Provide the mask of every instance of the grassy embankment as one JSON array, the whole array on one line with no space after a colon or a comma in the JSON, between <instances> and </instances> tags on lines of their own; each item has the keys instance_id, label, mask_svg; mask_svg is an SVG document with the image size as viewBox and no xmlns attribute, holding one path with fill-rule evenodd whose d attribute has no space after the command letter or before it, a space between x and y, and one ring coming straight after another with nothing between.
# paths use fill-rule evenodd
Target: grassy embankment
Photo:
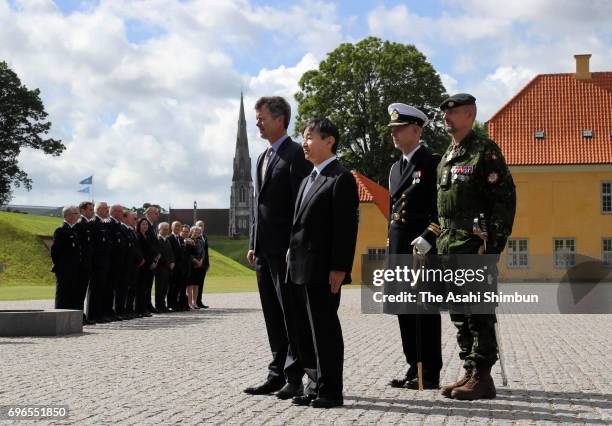
<instances>
[{"instance_id":1,"label":"grassy embankment","mask_svg":"<svg viewBox=\"0 0 612 426\"><path fill-rule=\"evenodd\" d=\"M39 236L51 236L62 219L18 213L0 212L0 260L3 270L0 274L0 300L28 300L53 298L55 290L55 279L51 271L51 262L49 252ZM211 268L206 280L205 293L212 293L253 291L257 289L254 271L245 266L244 256L249 242L245 240L232 241L222 236L209 236L210 246Z\"/></svg>"}]
</instances>

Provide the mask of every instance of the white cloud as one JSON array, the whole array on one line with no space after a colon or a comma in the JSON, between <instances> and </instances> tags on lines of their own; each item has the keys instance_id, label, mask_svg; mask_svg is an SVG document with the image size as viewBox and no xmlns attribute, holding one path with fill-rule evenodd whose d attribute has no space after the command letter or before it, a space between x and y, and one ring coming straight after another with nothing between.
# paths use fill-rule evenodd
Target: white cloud
<instances>
[{"instance_id":1,"label":"white cloud","mask_svg":"<svg viewBox=\"0 0 612 426\"><path fill-rule=\"evenodd\" d=\"M316 67L322 50L339 43L341 27L335 23L335 6L309 1L286 10L255 6L244 0L218 2L206 0L183 2L164 0L131 1L105 0L85 11L63 15L51 1L21 1L15 9L0 0L0 52L29 88L38 87L52 122L52 136L62 138L67 148L60 157L50 157L26 149L20 157L20 164L35 182L32 192L16 189L14 203L56 205L74 202L80 198L78 181L93 173L96 198L132 206L148 201L189 207L195 198L202 207L228 207L241 87L245 93L245 107L253 166L264 145L257 135L252 106L259 96L273 94L285 96L295 106L293 98L299 78L306 70ZM284 40L265 44L268 55L290 44L298 51L306 49L297 63L262 69L250 77L237 70L228 51L258 46L272 33ZM159 30L137 42L128 39L127 29L132 19Z\"/></svg>"},{"instance_id":2,"label":"white cloud","mask_svg":"<svg viewBox=\"0 0 612 426\"><path fill-rule=\"evenodd\" d=\"M436 68L444 67L443 80L449 91L471 92L478 98L479 119L486 120L537 74L546 73L574 72L574 53L592 53L591 70L609 70L612 62L612 2L605 0L586 2L574 0L519 0L510 2L498 0L444 0L444 11L435 16L420 16L402 4L392 7L378 6L367 15L370 32L404 43L414 43L418 47L425 46L433 52L432 61Z\"/></svg>"}]
</instances>

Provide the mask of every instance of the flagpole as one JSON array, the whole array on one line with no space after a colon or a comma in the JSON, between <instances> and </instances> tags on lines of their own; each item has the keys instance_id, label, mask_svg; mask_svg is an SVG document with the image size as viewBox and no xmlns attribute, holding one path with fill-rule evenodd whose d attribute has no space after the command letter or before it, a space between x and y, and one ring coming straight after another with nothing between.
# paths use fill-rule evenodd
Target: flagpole
<instances>
[{"instance_id":1,"label":"flagpole","mask_svg":"<svg viewBox=\"0 0 612 426\"><path fill-rule=\"evenodd\" d=\"M92 174L91 187L91 192L92 200L92 204L95 204L94 197L94 189L93 180L93 176Z\"/></svg>"}]
</instances>

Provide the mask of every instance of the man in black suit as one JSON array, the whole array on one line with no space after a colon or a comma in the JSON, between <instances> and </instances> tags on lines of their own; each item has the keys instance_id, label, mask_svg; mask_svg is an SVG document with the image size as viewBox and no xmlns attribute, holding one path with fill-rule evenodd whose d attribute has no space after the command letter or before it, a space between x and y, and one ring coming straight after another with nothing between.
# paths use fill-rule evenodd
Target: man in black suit
<instances>
[{"instance_id":1,"label":"man in black suit","mask_svg":"<svg viewBox=\"0 0 612 426\"><path fill-rule=\"evenodd\" d=\"M74 227L75 230L78 234L81 247L81 261L79 265L79 270L78 277L79 283L73 309L81 310L85 312L84 305L91 277L92 269L92 240L91 221L94 215L94 206L92 202L86 201L79 204L80 217ZM88 320L84 313L83 318L83 325L92 325L96 323Z\"/></svg>"},{"instance_id":2,"label":"man in black suit","mask_svg":"<svg viewBox=\"0 0 612 426\"><path fill-rule=\"evenodd\" d=\"M117 318L108 316L107 307L105 304L105 299L110 283L109 277L111 264L111 249L112 237L110 228L109 209L106 202L98 202L95 206L95 217L90 223L92 234L92 272L87 302L88 306L87 315L88 319L97 322L111 322Z\"/></svg>"},{"instance_id":3,"label":"man in black suit","mask_svg":"<svg viewBox=\"0 0 612 426\"><path fill-rule=\"evenodd\" d=\"M168 222L161 222L158 227L158 245L160 252L160 256L157 267L155 270L155 306L158 312L163 313L169 312L166 300L171 279L171 275L175 265L175 260L171 243L169 240L170 228Z\"/></svg>"},{"instance_id":4,"label":"man in black suit","mask_svg":"<svg viewBox=\"0 0 612 426\"><path fill-rule=\"evenodd\" d=\"M255 208L247 258L250 264L255 267L263 313L273 358L268 367L268 375L265 383L259 386L246 388L245 392L251 394L269 394L279 390L277 397L285 400L303 393L302 378L304 373L295 356L295 351L290 344L292 336L288 335L285 317L285 312L291 298L289 286L285 285L286 265L285 258L288 247L295 202L301 181L309 174L312 167L305 159L300 145L290 139L287 133L291 112L290 105L282 97L263 97L258 100L255 106L257 122L261 137L269 142L269 147L259 156L256 169Z\"/></svg>"},{"instance_id":5,"label":"man in black suit","mask_svg":"<svg viewBox=\"0 0 612 426\"><path fill-rule=\"evenodd\" d=\"M74 227L79 217L79 209L75 206L65 206L63 210L64 223L55 230L53 237L53 243L51 247L51 256L53 264L52 271L56 276L56 284L55 309L73 309L74 305L74 301L80 297L79 278L79 269L81 258L80 238Z\"/></svg>"},{"instance_id":6,"label":"man in black suit","mask_svg":"<svg viewBox=\"0 0 612 426\"><path fill-rule=\"evenodd\" d=\"M135 306L135 301L138 283L138 278L139 270L144 264L144 258L140 248L135 230L136 222L136 213L128 209L124 209L122 223L126 237L127 242L126 263L126 271L124 279L124 286L126 290L126 297L123 311L125 316L132 318L140 317L141 315L136 313Z\"/></svg>"},{"instance_id":7,"label":"man in black suit","mask_svg":"<svg viewBox=\"0 0 612 426\"><path fill-rule=\"evenodd\" d=\"M400 103L389 104L390 127L395 147L401 151L402 157L391 167L389 179L390 209L390 221L388 230L389 244L388 251L389 255L412 255L416 248L417 255L423 256L430 252L435 254L435 240L440 231L437 222L437 183L436 172L440 157L420 142L421 132L428 119L424 113L416 108ZM389 384L393 387L404 387L418 390L417 363L417 350L421 350L421 359L423 367L423 388L428 389L437 389L439 385L439 374L442 367L441 344L441 319L438 311L434 310L425 314L419 314L420 339L417 338L417 314L398 313L398 317L403 349L408 365L408 370L403 378L393 379ZM417 348L418 341L421 347Z\"/></svg>"},{"instance_id":8,"label":"man in black suit","mask_svg":"<svg viewBox=\"0 0 612 426\"><path fill-rule=\"evenodd\" d=\"M167 297L168 303L168 307L174 311L181 311L182 309L179 303L179 296L183 283L186 279L185 261L186 253L184 246L185 244L180 234L182 224L178 220L171 223L171 233L168 238L172 249L175 261L175 265L172 273L170 286Z\"/></svg>"},{"instance_id":9,"label":"man in black suit","mask_svg":"<svg viewBox=\"0 0 612 426\"><path fill-rule=\"evenodd\" d=\"M291 284L295 293L295 307L290 314L293 327L298 328L298 358L310 380L306 394L293 399L294 404L325 408L342 405L344 346L341 327L337 312L340 303L341 285L352 282L350 274L354 257L358 226L358 210L359 200L356 182L351 172L341 165L335 156L340 137L337 127L327 118L311 120L305 128L303 148L306 159L313 163L314 168L310 176L304 179L298 195L289 246L287 282Z\"/></svg>"},{"instance_id":10,"label":"man in black suit","mask_svg":"<svg viewBox=\"0 0 612 426\"><path fill-rule=\"evenodd\" d=\"M145 210L145 216L149 224L148 228L145 235L148 243L153 251L155 264L159 261L160 256L159 243L155 229L155 224L159 218L159 211L157 207L151 206ZM157 310L152 306L151 297L154 275L150 274L146 281L144 290L145 294L145 307L149 313L157 313Z\"/></svg>"},{"instance_id":11,"label":"man in black suit","mask_svg":"<svg viewBox=\"0 0 612 426\"><path fill-rule=\"evenodd\" d=\"M126 228L122 225L122 221L125 208L117 203L110 208L110 226L112 238L111 263L110 276L109 275L110 285L109 294L110 314L122 319L125 312L125 306L127 298L127 289L125 279L127 268L128 237L126 232Z\"/></svg>"},{"instance_id":12,"label":"man in black suit","mask_svg":"<svg viewBox=\"0 0 612 426\"><path fill-rule=\"evenodd\" d=\"M201 308L208 308L209 306L203 304L202 298L203 296L204 281L206 277L206 274L210 267L209 253L209 249L207 236L205 232L205 223L201 220L197 220L196 224L201 230L201 234L199 238L202 240L204 248L203 256L203 260L204 276L202 282L198 284L197 305Z\"/></svg>"}]
</instances>

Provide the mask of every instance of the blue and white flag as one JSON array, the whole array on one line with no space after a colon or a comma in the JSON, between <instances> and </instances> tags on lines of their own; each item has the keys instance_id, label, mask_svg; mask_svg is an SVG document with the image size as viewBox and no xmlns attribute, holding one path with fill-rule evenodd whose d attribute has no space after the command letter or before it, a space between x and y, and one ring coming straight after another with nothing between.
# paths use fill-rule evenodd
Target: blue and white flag
<instances>
[{"instance_id":1,"label":"blue and white flag","mask_svg":"<svg viewBox=\"0 0 612 426\"><path fill-rule=\"evenodd\" d=\"M76 192L82 193L86 193L89 194L90 192L90 187L86 187Z\"/></svg>"},{"instance_id":2,"label":"blue and white flag","mask_svg":"<svg viewBox=\"0 0 612 426\"><path fill-rule=\"evenodd\" d=\"M88 177L79 182L80 184L85 185L91 185L93 182L93 176L89 176L91 177ZM81 192L80 190L79 192Z\"/></svg>"}]
</instances>

